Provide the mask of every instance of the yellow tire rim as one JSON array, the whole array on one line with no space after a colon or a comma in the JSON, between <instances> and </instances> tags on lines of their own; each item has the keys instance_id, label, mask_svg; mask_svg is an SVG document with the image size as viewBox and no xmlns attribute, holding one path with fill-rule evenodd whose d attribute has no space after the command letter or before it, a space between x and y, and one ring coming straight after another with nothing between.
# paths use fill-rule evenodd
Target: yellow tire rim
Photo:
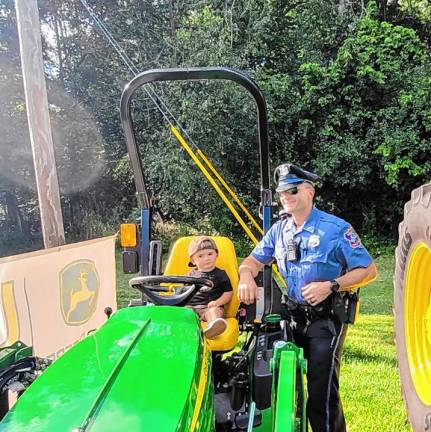
<instances>
[{"instance_id":1,"label":"yellow tire rim","mask_svg":"<svg viewBox=\"0 0 431 432\"><path fill-rule=\"evenodd\" d=\"M408 264L405 290L404 297L404 318L406 347L410 371L412 379L417 394L424 405L431 405L431 250L425 243L421 242L415 246Z\"/></svg>"}]
</instances>

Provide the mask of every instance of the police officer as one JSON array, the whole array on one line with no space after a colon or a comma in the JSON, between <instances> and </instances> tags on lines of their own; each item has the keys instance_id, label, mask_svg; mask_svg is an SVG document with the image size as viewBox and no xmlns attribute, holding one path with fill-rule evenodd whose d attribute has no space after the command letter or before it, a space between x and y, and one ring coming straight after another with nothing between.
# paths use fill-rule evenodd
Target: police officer
<instances>
[{"instance_id":1,"label":"police officer","mask_svg":"<svg viewBox=\"0 0 431 432\"><path fill-rule=\"evenodd\" d=\"M346 426L342 406L339 395L339 373L342 348L346 332L346 325L340 317L334 313L334 298L340 298L343 292L348 291L348 287L374 279L377 273L372 258L362 244L354 229L343 219L321 211L313 205L315 190L314 183L319 177L292 164L282 164L275 171L277 187L281 203L287 216L274 224L261 241L239 267L240 278L238 290L239 300L247 305L253 303L257 297L257 288L254 278L262 268L276 260L280 272L288 285L288 292L286 297L287 319L290 324L296 344L304 349L304 354L308 361L308 392L307 413L313 432L345 432Z\"/></svg>"}]
</instances>

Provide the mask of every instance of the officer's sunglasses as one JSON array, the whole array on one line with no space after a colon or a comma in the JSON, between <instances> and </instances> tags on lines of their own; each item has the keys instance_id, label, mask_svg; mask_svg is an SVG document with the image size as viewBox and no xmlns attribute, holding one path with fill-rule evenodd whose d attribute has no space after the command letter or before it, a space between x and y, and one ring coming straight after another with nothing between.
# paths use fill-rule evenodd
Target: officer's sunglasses
<instances>
[{"instance_id":1,"label":"officer's sunglasses","mask_svg":"<svg viewBox=\"0 0 431 432\"><path fill-rule=\"evenodd\" d=\"M279 193L279 194L284 193L290 194L291 195L295 195L299 192L299 188L296 186Z\"/></svg>"}]
</instances>

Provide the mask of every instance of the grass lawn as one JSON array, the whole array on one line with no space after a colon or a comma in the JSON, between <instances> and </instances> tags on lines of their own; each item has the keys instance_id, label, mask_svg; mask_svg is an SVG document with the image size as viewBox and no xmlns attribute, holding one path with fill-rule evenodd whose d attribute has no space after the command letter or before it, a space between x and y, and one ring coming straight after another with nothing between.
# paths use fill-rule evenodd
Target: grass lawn
<instances>
[{"instance_id":1,"label":"grass lawn","mask_svg":"<svg viewBox=\"0 0 431 432\"><path fill-rule=\"evenodd\" d=\"M349 432L387 432L412 431L407 421L406 414L402 399L396 361L392 310L393 294L392 278L394 265L394 256L381 256L375 260L380 274L375 282L361 290L361 312L358 322L349 328L345 344L343 361L341 369L341 391Z\"/></svg>"},{"instance_id":2,"label":"grass lawn","mask_svg":"<svg viewBox=\"0 0 431 432\"><path fill-rule=\"evenodd\" d=\"M394 341L392 306L393 294L392 277L394 265L394 259L392 255L378 257L376 261L379 271L379 276L373 284L361 290L361 312L358 322L349 328L346 340L341 371L341 393L349 432L392 432L411 431L406 418L405 409L402 400L397 368ZM119 254L117 255L117 287L118 307L126 307L130 297L139 297L139 292L127 287L130 276L122 274Z\"/></svg>"}]
</instances>

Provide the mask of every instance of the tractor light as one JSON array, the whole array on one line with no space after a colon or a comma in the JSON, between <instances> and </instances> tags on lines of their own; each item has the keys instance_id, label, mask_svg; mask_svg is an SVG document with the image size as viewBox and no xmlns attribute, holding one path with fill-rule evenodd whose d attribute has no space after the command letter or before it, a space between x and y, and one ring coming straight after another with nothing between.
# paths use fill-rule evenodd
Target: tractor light
<instances>
[{"instance_id":1,"label":"tractor light","mask_svg":"<svg viewBox=\"0 0 431 432\"><path fill-rule=\"evenodd\" d=\"M120 244L122 248L133 248L137 246L137 228L136 224L121 224L120 227Z\"/></svg>"}]
</instances>

